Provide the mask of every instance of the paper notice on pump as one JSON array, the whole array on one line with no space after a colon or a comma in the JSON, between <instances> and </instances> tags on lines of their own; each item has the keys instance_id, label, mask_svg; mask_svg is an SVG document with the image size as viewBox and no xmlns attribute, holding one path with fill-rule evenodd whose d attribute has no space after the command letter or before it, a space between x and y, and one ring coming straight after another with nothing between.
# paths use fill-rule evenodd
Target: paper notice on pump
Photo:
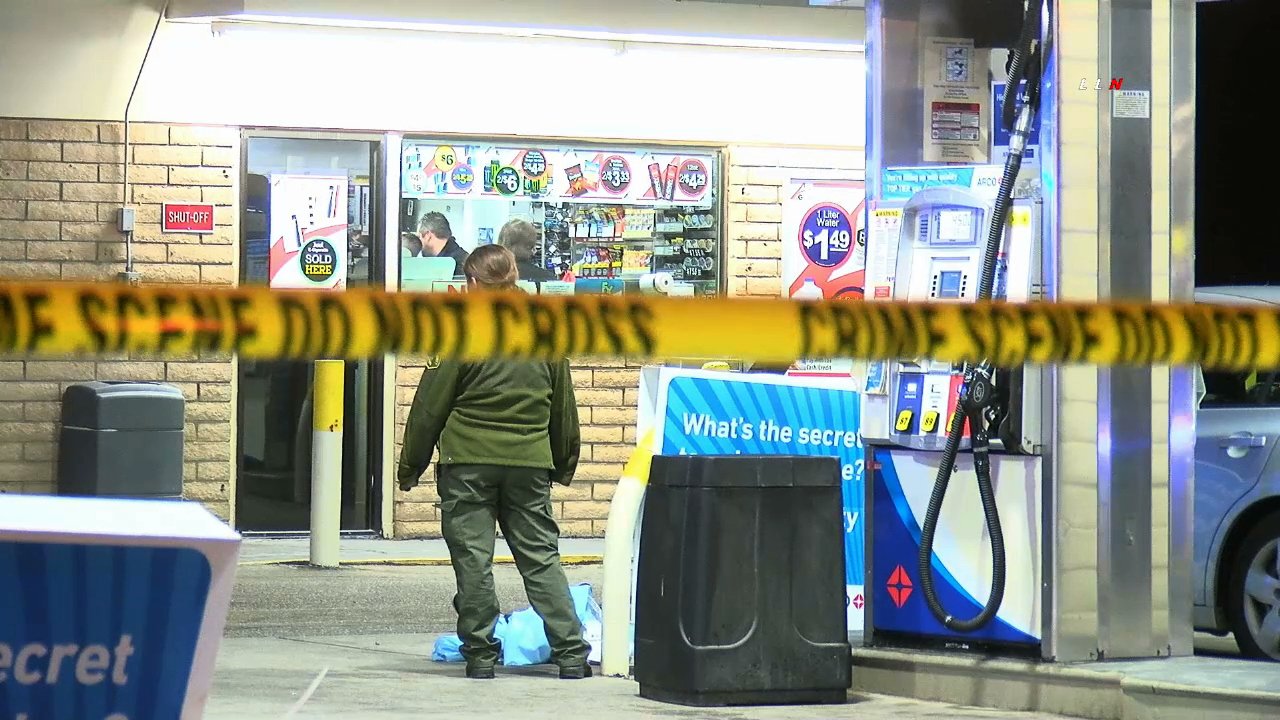
<instances>
[{"instance_id":1,"label":"paper notice on pump","mask_svg":"<svg viewBox=\"0 0 1280 720\"><path fill-rule=\"evenodd\" d=\"M924 131L923 135L924 161L931 162L987 163L989 158L991 105L987 84L989 51L975 47L972 39L932 37L927 38L922 49L919 83L924 95Z\"/></svg>"},{"instance_id":2,"label":"paper notice on pump","mask_svg":"<svg viewBox=\"0 0 1280 720\"><path fill-rule=\"evenodd\" d=\"M876 208L871 210L868 232L868 257L866 271L866 298L876 300L888 300L892 298L893 281L896 268L900 229L903 214L901 209L887 208Z\"/></svg>"},{"instance_id":3,"label":"paper notice on pump","mask_svg":"<svg viewBox=\"0 0 1280 720\"><path fill-rule=\"evenodd\" d=\"M1151 112L1151 95L1149 91L1141 90L1117 90L1111 92L1112 98L1112 118L1121 118L1149 119Z\"/></svg>"}]
</instances>

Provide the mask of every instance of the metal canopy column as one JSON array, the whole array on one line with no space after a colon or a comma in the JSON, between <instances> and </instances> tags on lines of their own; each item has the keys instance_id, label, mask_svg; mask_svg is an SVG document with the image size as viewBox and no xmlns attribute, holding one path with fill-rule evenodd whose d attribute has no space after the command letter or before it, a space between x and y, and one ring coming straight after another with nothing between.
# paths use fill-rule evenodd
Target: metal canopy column
<instances>
[{"instance_id":1,"label":"metal canopy column","mask_svg":"<svg viewBox=\"0 0 1280 720\"><path fill-rule=\"evenodd\" d=\"M1194 441L1191 373L1163 368L1074 368L1059 370L1052 420L1056 429L1052 483L1046 517L1048 585L1045 657L1062 661L1187 655L1191 653L1190 578L1191 459ZM1056 162L1059 169L1056 216L1062 218L1057 279L1060 300L1164 300L1191 296L1193 264L1189 231L1193 165L1188 122L1177 134L1170 132L1170 97L1187 113L1194 98L1193 73L1171 74L1170 51L1179 49L1178 65L1194 57L1194 44L1174 31L1194 37L1194 4L1189 0L1163 4L1149 0L1103 0L1097 4L1057 1L1056 87L1059 111L1048 134L1046 162ZM1171 244L1170 226L1178 226L1179 242Z\"/></svg>"}]
</instances>

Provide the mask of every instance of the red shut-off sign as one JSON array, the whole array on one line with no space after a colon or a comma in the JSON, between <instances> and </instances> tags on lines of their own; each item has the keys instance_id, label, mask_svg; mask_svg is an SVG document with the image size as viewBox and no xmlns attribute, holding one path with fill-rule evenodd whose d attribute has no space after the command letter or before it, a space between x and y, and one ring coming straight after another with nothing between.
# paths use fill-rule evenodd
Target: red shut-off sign
<instances>
[{"instance_id":1,"label":"red shut-off sign","mask_svg":"<svg viewBox=\"0 0 1280 720\"><path fill-rule=\"evenodd\" d=\"M162 208L162 233L192 233L209 234L214 232L214 205L201 203L185 203L181 204L165 203Z\"/></svg>"}]
</instances>

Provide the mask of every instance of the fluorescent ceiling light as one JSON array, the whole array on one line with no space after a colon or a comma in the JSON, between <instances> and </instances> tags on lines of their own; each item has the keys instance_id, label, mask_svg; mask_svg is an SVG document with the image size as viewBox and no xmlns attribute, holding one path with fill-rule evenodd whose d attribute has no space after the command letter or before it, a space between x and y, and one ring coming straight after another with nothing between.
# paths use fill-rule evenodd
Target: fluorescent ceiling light
<instances>
[{"instance_id":1,"label":"fluorescent ceiling light","mask_svg":"<svg viewBox=\"0 0 1280 720\"><path fill-rule=\"evenodd\" d=\"M630 33L559 28L535 28L399 21L389 21L253 14L235 14L216 18L219 22L285 25L338 28L375 29L423 32L490 35L510 37L571 39L637 43L822 52L861 53L865 50L862 42L799 41L778 39L648 33Z\"/></svg>"}]
</instances>

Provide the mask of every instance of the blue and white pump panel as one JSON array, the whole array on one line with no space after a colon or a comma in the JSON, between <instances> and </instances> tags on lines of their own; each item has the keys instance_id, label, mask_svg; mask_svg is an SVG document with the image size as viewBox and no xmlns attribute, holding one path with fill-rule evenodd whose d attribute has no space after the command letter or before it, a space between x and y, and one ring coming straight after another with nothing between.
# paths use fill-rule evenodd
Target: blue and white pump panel
<instances>
[{"instance_id":1,"label":"blue and white pump panel","mask_svg":"<svg viewBox=\"0 0 1280 720\"><path fill-rule=\"evenodd\" d=\"M921 530L942 453L882 447L873 449L874 462L870 464L874 507L871 515L873 586L871 626L874 631L994 644L1040 645L1042 598L1041 587L1041 456L992 455L993 481L1005 539L1007 563L1006 591L998 616L985 628L965 635L952 632L935 619L926 604L921 591L917 560ZM988 597L991 580L991 548L970 455L960 454L938 525L933 562L934 586L944 607L957 618L977 615Z\"/></svg>"},{"instance_id":2,"label":"blue and white pump panel","mask_svg":"<svg viewBox=\"0 0 1280 720\"><path fill-rule=\"evenodd\" d=\"M911 637L928 643L1039 646L1041 634L1042 591L1041 574L1042 443L1040 422L1042 385L1038 368L1023 368L1020 386L1010 390L1021 398L1022 414L1018 448L1005 449L993 443L992 476L1006 544L1007 570L1005 595L998 615L988 626L971 633L953 633L932 616L923 595L917 562L921 531L961 381L958 368L922 358L871 364L866 375L861 426L867 453L870 563L866 625L874 642ZM867 300L972 302L976 296L987 233L1002 166L967 166L888 168L881 172L880 196L869 202ZM991 548L970 454L960 453L935 535L933 570L935 590L948 613L961 619L975 616L988 599L992 569ZM1018 302L1041 297L1041 228L1038 175L1026 172L1019 178L997 267L996 297Z\"/></svg>"}]
</instances>

